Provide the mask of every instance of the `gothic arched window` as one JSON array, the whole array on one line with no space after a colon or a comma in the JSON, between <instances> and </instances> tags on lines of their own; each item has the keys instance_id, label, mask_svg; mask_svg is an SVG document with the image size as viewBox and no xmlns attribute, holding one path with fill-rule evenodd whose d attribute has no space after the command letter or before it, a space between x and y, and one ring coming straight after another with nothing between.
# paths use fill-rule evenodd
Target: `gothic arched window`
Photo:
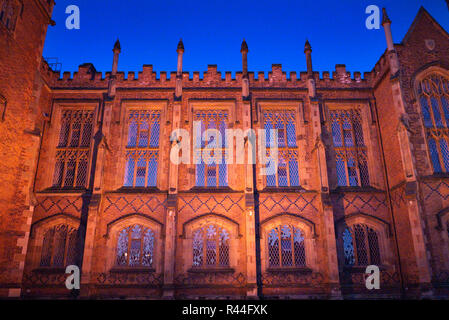
<instances>
[{"instance_id":1,"label":"gothic arched window","mask_svg":"<svg viewBox=\"0 0 449 320\"><path fill-rule=\"evenodd\" d=\"M299 186L298 159L298 154L296 136L296 126L295 128L296 119L294 110L265 110L263 113L264 121L264 125L266 140L267 156L271 155L271 148L275 146L276 141L273 139L276 137L270 135L273 131L271 130L276 130L277 134L278 160L277 172L271 175L266 175L266 183L267 187L276 187Z\"/></svg>"},{"instance_id":2,"label":"gothic arched window","mask_svg":"<svg viewBox=\"0 0 449 320\"><path fill-rule=\"evenodd\" d=\"M195 112L193 117L195 122L200 122L200 125L194 135L196 139L194 142L196 150L195 158L196 168L196 180L195 185L201 187L224 187L228 186L227 166L225 159L226 137L226 132L228 117L228 112L224 110L201 110ZM203 136L207 129L210 132L218 132L221 137L221 141L214 137L219 135L211 136L207 142Z\"/></svg>"},{"instance_id":3,"label":"gothic arched window","mask_svg":"<svg viewBox=\"0 0 449 320\"><path fill-rule=\"evenodd\" d=\"M116 265L123 267L153 267L154 263L155 236L152 230L141 225L136 224L128 227L119 232L117 244Z\"/></svg>"},{"instance_id":4,"label":"gothic arched window","mask_svg":"<svg viewBox=\"0 0 449 320\"><path fill-rule=\"evenodd\" d=\"M357 109L351 109L345 110L330 110L331 126L335 156L338 186L369 186L369 178L367 152L367 148L364 141L363 130L362 125L361 110Z\"/></svg>"},{"instance_id":5,"label":"gothic arched window","mask_svg":"<svg viewBox=\"0 0 449 320\"><path fill-rule=\"evenodd\" d=\"M129 112L128 142L126 148L126 165L124 186L131 187L156 187L157 183L160 126L161 114L161 110L133 110Z\"/></svg>"},{"instance_id":6,"label":"gothic arched window","mask_svg":"<svg viewBox=\"0 0 449 320\"><path fill-rule=\"evenodd\" d=\"M421 106L422 114L430 156L433 167L434 173L443 172L449 172L449 150L448 146L449 136L449 80L441 75L433 74L420 81L417 89L419 101Z\"/></svg>"},{"instance_id":7,"label":"gothic arched window","mask_svg":"<svg viewBox=\"0 0 449 320\"><path fill-rule=\"evenodd\" d=\"M43 267L64 267L68 265L77 265L77 231L76 229L63 224L56 226L49 229L45 232L42 247L40 266Z\"/></svg>"},{"instance_id":8,"label":"gothic arched window","mask_svg":"<svg viewBox=\"0 0 449 320\"><path fill-rule=\"evenodd\" d=\"M212 224L211 224L198 229L193 232L193 267L229 267L230 247L229 243L230 239L230 233L225 229Z\"/></svg>"},{"instance_id":9,"label":"gothic arched window","mask_svg":"<svg viewBox=\"0 0 449 320\"><path fill-rule=\"evenodd\" d=\"M378 232L366 225L362 224L356 224L351 227L348 227L342 232L344 259L344 264L347 266L356 266L379 265L381 261Z\"/></svg>"},{"instance_id":10,"label":"gothic arched window","mask_svg":"<svg viewBox=\"0 0 449 320\"><path fill-rule=\"evenodd\" d=\"M306 266L306 257L304 239L304 234L302 230L290 225L282 225L270 230L268 234L268 253L269 267L302 267Z\"/></svg>"}]
</instances>

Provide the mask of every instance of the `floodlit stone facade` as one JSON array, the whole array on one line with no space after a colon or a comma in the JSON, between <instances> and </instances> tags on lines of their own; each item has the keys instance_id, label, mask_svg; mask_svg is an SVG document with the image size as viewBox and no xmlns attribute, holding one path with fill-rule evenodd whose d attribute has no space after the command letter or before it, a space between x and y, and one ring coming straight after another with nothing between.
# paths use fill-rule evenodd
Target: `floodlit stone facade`
<instances>
[{"instance_id":1,"label":"floodlit stone facade","mask_svg":"<svg viewBox=\"0 0 449 320\"><path fill-rule=\"evenodd\" d=\"M272 297L309 298L447 297L449 282L449 107L449 34L422 8L401 44L393 44L388 17L384 11L383 23L388 48L370 73L348 72L344 65L337 65L334 73L313 71L311 44L305 43L306 72L286 74L278 64L268 74L248 72L248 45L242 42L242 72L221 74L212 64L202 76L182 71L184 44L178 43L178 69L169 75L161 71L159 79L150 64L137 74L118 72L120 42L114 45L112 71L103 76L91 63L83 64L75 74L53 72L40 55L53 3L35 0L24 3L22 14L33 16L36 35L23 32L28 20L18 16L13 32L0 23L0 67L1 71L0 94L4 106L0 132L1 181L0 264L0 294L5 297L157 298L243 298ZM200 133L209 128L224 133L226 129L256 130L257 135L277 129L278 165L273 175L262 175L263 163L247 164L196 161L199 150L190 150L189 163L170 162L171 150L189 140L194 145L194 127L200 121ZM81 290L72 293L64 286L66 265L79 265L81 272ZM380 290L367 290L364 275L367 264L380 266ZM256 145L271 154L274 146L262 139ZM246 161L250 139L242 140ZM184 129L190 136L180 138L178 129ZM211 151L205 143L199 144L203 153ZM240 149L233 147L234 158Z\"/></svg>"}]
</instances>

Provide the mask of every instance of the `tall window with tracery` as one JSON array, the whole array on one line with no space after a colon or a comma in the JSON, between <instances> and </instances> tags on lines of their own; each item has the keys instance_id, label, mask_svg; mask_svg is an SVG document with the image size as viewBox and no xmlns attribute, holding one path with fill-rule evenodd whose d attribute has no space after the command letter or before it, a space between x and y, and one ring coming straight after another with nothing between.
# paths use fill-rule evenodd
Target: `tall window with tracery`
<instances>
[{"instance_id":1,"label":"tall window with tracery","mask_svg":"<svg viewBox=\"0 0 449 320\"><path fill-rule=\"evenodd\" d=\"M116 265L123 267L153 267L154 263L155 236L152 230L143 226L135 224L137 225L130 226L120 231L118 236L116 260Z\"/></svg>"},{"instance_id":2,"label":"tall window with tracery","mask_svg":"<svg viewBox=\"0 0 449 320\"><path fill-rule=\"evenodd\" d=\"M156 187L157 183L158 160L159 152L159 141L161 114L161 110L131 110L128 116L129 123L128 132L128 141L126 149L126 165L124 186L129 187Z\"/></svg>"},{"instance_id":3,"label":"tall window with tracery","mask_svg":"<svg viewBox=\"0 0 449 320\"><path fill-rule=\"evenodd\" d=\"M196 186L203 187L223 187L228 186L228 181L226 160L226 132L228 117L228 112L223 110L199 110L194 113L194 121L201 122L200 130L195 134L196 138L195 144L196 148L195 156L196 170ZM208 129L216 130L220 133L221 141L213 136L207 141L202 140L204 134Z\"/></svg>"},{"instance_id":4,"label":"tall window with tracery","mask_svg":"<svg viewBox=\"0 0 449 320\"><path fill-rule=\"evenodd\" d=\"M267 157L270 157L272 147L274 147L275 139L269 135L274 131L271 130L277 130L278 160L277 170L274 174L266 176L266 183L268 187L276 187L299 186L298 161L298 154L296 138L296 129L295 125L296 119L294 110L265 110L263 113L266 139Z\"/></svg>"},{"instance_id":5,"label":"tall window with tracery","mask_svg":"<svg viewBox=\"0 0 449 320\"><path fill-rule=\"evenodd\" d=\"M449 150L448 146L449 132L449 80L441 75L434 74L419 82L418 87L418 94L422 112L423 119L430 156L432 163L434 172L449 172Z\"/></svg>"},{"instance_id":6,"label":"tall window with tracery","mask_svg":"<svg viewBox=\"0 0 449 320\"><path fill-rule=\"evenodd\" d=\"M356 224L351 227L347 227L343 232L342 237L343 242L344 262L346 266L356 266L377 265L381 265L381 260L378 234L375 230L364 224Z\"/></svg>"},{"instance_id":7,"label":"tall window with tracery","mask_svg":"<svg viewBox=\"0 0 449 320\"><path fill-rule=\"evenodd\" d=\"M78 238L76 229L63 224L56 226L49 229L45 232L43 240L40 264L41 267L64 267L68 265L77 265L78 256L77 255L77 240Z\"/></svg>"},{"instance_id":8,"label":"tall window with tracery","mask_svg":"<svg viewBox=\"0 0 449 320\"><path fill-rule=\"evenodd\" d=\"M15 0L0 0L0 23L2 23L8 30L13 31L15 30L16 23L22 9L22 5L19 1Z\"/></svg>"},{"instance_id":9,"label":"tall window with tracery","mask_svg":"<svg viewBox=\"0 0 449 320\"><path fill-rule=\"evenodd\" d=\"M94 112L91 110L73 110L67 109L62 111L61 122L61 127L56 154L56 162L53 180L53 187L62 188L79 188L86 187L88 179L88 171L89 151L92 137Z\"/></svg>"},{"instance_id":10,"label":"tall window with tracery","mask_svg":"<svg viewBox=\"0 0 449 320\"><path fill-rule=\"evenodd\" d=\"M268 234L268 263L269 267L306 267L306 256L304 240L304 234L302 230L290 225L281 225L271 230Z\"/></svg>"},{"instance_id":11,"label":"tall window with tracery","mask_svg":"<svg viewBox=\"0 0 449 320\"><path fill-rule=\"evenodd\" d=\"M230 245L229 247L230 236L229 232L225 229L212 224L211 224L193 231L193 267L228 267L230 258Z\"/></svg>"},{"instance_id":12,"label":"tall window with tracery","mask_svg":"<svg viewBox=\"0 0 449 320\"><path fill-rule=\"evenodd\" d=\"M336 162L336 166L338 186L369 186L369 178L367 152L367 148L364 141L361 113L361 109L350 109L346 110L330 110L331 125Z\"/></svg>"}]
</instances>

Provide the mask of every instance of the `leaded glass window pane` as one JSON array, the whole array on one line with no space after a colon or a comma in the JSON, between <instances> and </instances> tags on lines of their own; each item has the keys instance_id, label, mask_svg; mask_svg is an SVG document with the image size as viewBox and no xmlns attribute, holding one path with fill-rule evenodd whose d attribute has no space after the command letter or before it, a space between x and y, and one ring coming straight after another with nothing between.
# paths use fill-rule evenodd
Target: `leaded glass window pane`
<instances>
[{"instance_id":1,"label":"leaded glass window pane","mask_svg":"<svg viewBox=\"0 0 449 320\"><path fill-rule=\"evenodd\" d=\"M198 229L193 232L193 256L192 267L229 267L230 248L229 244L230 240L230 233L225 229L212 224L211 224Z\"/></svg>"},{"instance_id":2,"label":"leaded glass window pane","mask_svg":"<svg viewBox=\"0 0 449 320\"><path fill-rule=\"evenodd\" d=\"M357 224L350 227L345 228L342 234L343 245L344 261L345 265L350 266L354 265L356 266L377 265L381 265L381 257L378 232L364 224Z\"/></svg>"},{"instance_id":3,"label":"leaded glass window pane","mask_svg":"<svg viewBox=\"0 0 449 320\"><path fill-rule=\"evenodd\" d=\"M431 137L428 141L430 155L432 162L434 170L434 172L442 172L442 170L439 158L439 154L437 148L437 146L435 140L432 138Z\"/></svg>"},{"instance_id":4,"label":"leaded glass window pane","mask_svg":"<svg viewBox=\"0 0 449 320\"><path fill-rule=\"evenodd\" d=\"M118 235L116 257L116 265L126 267L153 267L154 259L155 237L154 232L150 229L141 225L137 225L130 226L120 231Z\"/></svg>"},{"instance_id":5,"label":"leaded glass window pane","mask_svg":"<svg viewBox=\"0 0 449 320\"><path fill-rule=\"evenodd\" d=\"M344 253L345 265L354 265L355 263L354 249L353 240L352 234L349 228L346 228L343 233L343 245Z\"/></svg>"},{"instance_id":6,"label":"leaded glass window pane","mask_svg":"<svg viewBox=\"0 0 449 320\"><path fill-rule=\"evenodd\" d=\"M268 261L269 267L302 267L306 266L306 256L303 231L290 225L282 225L272 229L268 233L267 241L268 247Z\"/></svg>"},{"instance_id":7,"label":"leaded glass window pane","mask_svg":"<svg viewBox=\"0 0 449 320\"><path fill-rule=\"evenodd\" d=\"M43 239L40 266L45 267L64 267L67 265L76 264L78 256L77 247L77 238L78 240L77 230L66 225L62 224L51 228L46 231Z\"/></svg>"}]
</instances>

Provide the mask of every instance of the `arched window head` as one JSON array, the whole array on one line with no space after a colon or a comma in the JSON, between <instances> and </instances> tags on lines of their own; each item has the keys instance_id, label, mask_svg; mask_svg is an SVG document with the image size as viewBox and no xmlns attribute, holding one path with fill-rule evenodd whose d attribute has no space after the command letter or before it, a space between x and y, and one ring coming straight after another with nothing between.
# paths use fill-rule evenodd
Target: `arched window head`
<instances>
[{"instance_id":1,"label":"arched window head","mask_svg":"<svg viewBox=\"0 0 449 320\"><path fill-rule=\"evenodd\" d=\"M368 226L363 224L356 224L351 227L347 227L342 233L344 260L345 266L358 266L377 265L381 264L381 260L378 234L375 230Z\"/></svg>"},{"instance_id":2,"label":"arched window head","mask_svg":"<svg viewBox=\"0 0 449 320\"><path fill-rule=\"evenodd\" d=\"M63 224L56 226L49 229L45 232L42 247L40 266L43 267L64 267L68 265L77 265L78 254L77 245L77 241L78 237L76 229L66 225Z\"/></svg>"},{"instance_id":3,"label":"arched window head","mask_svg":"<svg viewBox=\"0 0 449 320\"><path fill-rule=\"evenodd\" d=\"M116 265L122 267L153 267L154 263L154 257L155 239L154 232L150 229L137 224L128 227L119 232L118 239L117 248Z\"/></svg>"},{"instance_id":4,"label":"arched window head","mask_svg":"<svg viewBox=\"0 0 449 320\"><path fill-rule=\"evenodd\" d=\"M212 224L211 224L198 229L193 232L193 267L229 267L230 233L225 229Z\"/></svg>"},{"instance_id":5,"label":"arched window head","mask_svg":"<svg viewBox=\"0 0 449 320\"><path fill-rule=\"evenodd\" d=\"M271 229L268 233L268 253L269 267L302 267L306 266L306 258L304 240L304 233L302 230L290 225L282 225Z\"/></svg>"},{"instance_id":6,"label":"arched window head","mask_svg":"<svg viewBox=\"0 0 449 320\"><path fill-rule=\"evenodd\" d=\"M432 74L419 82L417 88L418 98L421 108L424 126L425 128L430 157L434 172L449 172L449 150L448 146L449 136L449 79L439 74Z\"/></svg>"}]
</instances>

